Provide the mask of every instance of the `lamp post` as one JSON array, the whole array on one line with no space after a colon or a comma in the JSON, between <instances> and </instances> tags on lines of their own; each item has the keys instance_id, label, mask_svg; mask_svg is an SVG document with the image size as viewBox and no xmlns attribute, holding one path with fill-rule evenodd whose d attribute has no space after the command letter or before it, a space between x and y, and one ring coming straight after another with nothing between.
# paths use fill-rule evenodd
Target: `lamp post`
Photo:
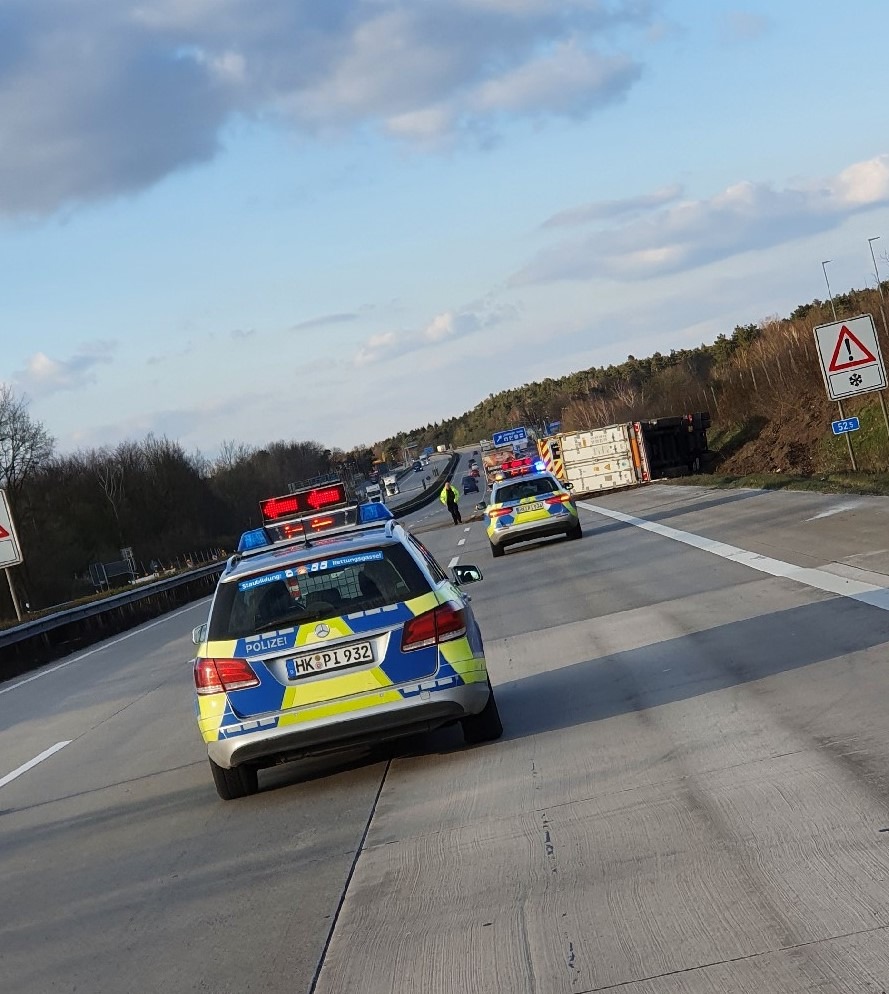
<instances>
[{"instance_id":1,"label":"lamp post","mask_svg":"<svg viewBox=\"0 0 889 994\"><path fill-rule=\"evenodd\" d=\"M873 242L879 240L880 236L875 236L867 239L873 263L875 275L877 283L877 287L881 302L880 306L881 314L885 332L889 335L889 328L887 328L887 321L883 307L884 301L884 295L882 289L881 281L875 256Z\"/></svg>"},{"instance_id":2,"label":"lamp post","mask_svg":"<svg viewBox=\"0 0 889 994\"><path fill-rule=\"evenodd\" d=\"M871 254L880 298L880 311L885 334L889 337L889 327L887 327L887 320L884 305L884 297L879 273L876 261L873 245L874 241L879 240L880 236L874 236L867 239ZM889 414L882 391L878 391L878 395L887 430L887 435L889 435Z\"/></svg>"},{"instance_id":3,"label":"lamp post","mask_svg":"<svg viewBox=\"0 0 889 994\"><path fill-rule=\"evenodd\" d=\"M826 265L832 261L830 260L823 260L821 263L824 276L827 287L830 302L834 321L836 321L837 317L826 269Z\"/></svg>"}]
</instances>

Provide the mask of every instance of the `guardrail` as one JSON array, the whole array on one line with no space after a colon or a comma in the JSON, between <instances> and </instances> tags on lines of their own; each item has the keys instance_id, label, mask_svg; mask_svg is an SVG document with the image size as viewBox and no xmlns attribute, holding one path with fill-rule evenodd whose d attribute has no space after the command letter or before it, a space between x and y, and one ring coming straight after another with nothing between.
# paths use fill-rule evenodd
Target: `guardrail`
<instances>
[{"instance_id":1,"label":"guardrail","mask_svg":"<svg viewBox=\"0 0 889 994\"><path fill-rule=\"evenodd\" d=\"M450 481L459 462L459 454L453 453L445 468L433 481L427 489L421 492L418 496L391 508L394 515L398 517L423 508L430 504L439 498L440 488L446 480Z\"/></svg>"},{"instance_id":2,"label":"guardrail","mask_svg":"<svg viewBox=\"0 0 889 994\"><path fill-rule=\"evenodd\" d=\"M63 610L0 631L0 680L8 679L106 638L212 593L219 575L225 567L225 561L219 561L176 576L141 585L103 599Z\"/></svg>"},{"instance_id":3,"label":"guardrail","mask_svg":"<svg viewBox=\"0 0 889 994\"><path fill-rule=\"evenodd\" d=\"M0 631L0 682L14 677L157 617L175 608L212 594L219 576L225 567L224 560L176 576L141 585L93 602L62 610ZM437 500L444 481L451 480L460 456L455 452L427 489L417 496L391 509L397 517L418 510Z\"/></svg>"}]
</instances>

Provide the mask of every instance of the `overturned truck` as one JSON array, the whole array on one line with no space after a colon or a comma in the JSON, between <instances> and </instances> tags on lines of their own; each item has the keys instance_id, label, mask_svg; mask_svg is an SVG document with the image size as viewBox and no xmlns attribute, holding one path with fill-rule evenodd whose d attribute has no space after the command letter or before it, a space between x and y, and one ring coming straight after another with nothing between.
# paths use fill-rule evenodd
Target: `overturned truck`
<instances>
[{"instance_id":1,"label":"overturned truck","mask_svg":"<svg viewBox=\"0 0 889 994\"><path fill-rule=\"evenodd\" d=\"M617 424L600 428L560 433L537 440L537 450L547 469L555 474L562 482L571 483L576 494L637 486L658 479L700 472L709 451L706 432L711 423L708 411L690 414Z\"/></svg>"}]
</instances>

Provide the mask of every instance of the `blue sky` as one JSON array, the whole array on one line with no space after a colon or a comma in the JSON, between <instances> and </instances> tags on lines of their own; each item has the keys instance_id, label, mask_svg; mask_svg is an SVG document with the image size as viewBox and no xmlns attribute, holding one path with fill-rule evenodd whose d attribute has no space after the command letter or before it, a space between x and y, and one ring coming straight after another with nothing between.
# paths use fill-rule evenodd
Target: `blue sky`
<instances>
[{"instance_id":1,"label":"blue sky","mask_svg":"<svg viewBox=\"0 0 889 994\"><path fill-rule=\"evenodd\" d=\"M211 457L227 439L252 445L288 438L347 448L467 411L491 392L588 367L698 344L826 295L822 259L835 292L874 283L870 236L884 280L889 278L889 150L885 45L889 11L882 0L861 0L842 8L797 0L724 4L709 0L18 0L0 0L0 258L3 343L0 379L30 399L30 411L68 452L161 433Z\"/></svg>"}]
</instances>

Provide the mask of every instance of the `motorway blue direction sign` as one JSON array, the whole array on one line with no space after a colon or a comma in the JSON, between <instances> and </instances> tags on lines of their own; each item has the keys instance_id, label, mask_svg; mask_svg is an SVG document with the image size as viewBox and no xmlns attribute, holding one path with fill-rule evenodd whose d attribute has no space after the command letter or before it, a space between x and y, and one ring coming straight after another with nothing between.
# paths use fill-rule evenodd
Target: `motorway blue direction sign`
<instances>
[{"instance_id":1,"label":"motorway blue direction sign","mask_svg":"<svg viewBox=\"0 0 889 994\"><path fill-rule=\"evenodd\" d=\"M834 421L830 424L834 435L839 435L859 430L860 428L860 420L856 417L852 417L846 419Z\"/></svg>"},{"instance_id":2,"label":"motorway blue direction sign","mask_svg":"<svg viewBox=\"0 0 889 994\"><path fill-rule=\"evenodd\" d=\"M527 436L525 427L518 427L512 429L493 433L492 440L494 447L500 447L526 440Z\"/></svg>"},{"instance_id":3,"label":"motorway blue direction sign","mask_svg":"<svg viewBox=\"0 0 889 994\"><path fill-rule=\"evenodd\" d=\"M555 434L561 429L561 421L554 421L546 425L546 432L549 436Z\"/></svg>"}]
</instances>

